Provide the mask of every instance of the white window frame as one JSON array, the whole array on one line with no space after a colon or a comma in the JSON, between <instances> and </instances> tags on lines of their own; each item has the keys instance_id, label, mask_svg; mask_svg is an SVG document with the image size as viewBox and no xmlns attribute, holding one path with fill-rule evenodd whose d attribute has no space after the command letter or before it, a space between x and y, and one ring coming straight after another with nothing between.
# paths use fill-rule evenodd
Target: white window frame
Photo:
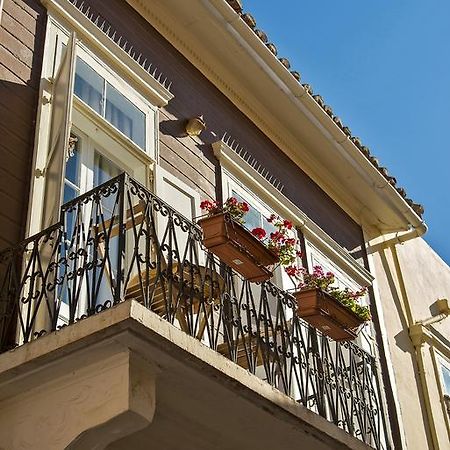
<instances>
[{"instance_id":1,"label":"white window frame","mask_svg":"<svg viewBox=\"0 0 450 450\"><path fill-rule=\"evenodd\" d=\"M442 371L442 367L445 367L449 372L450 374L450 359L446 358L444 355L439 352L436 351L436 359L438 367L439 377L440 386L441 386L442 395L445 395L450 396L450 388L448 392L446 390L444 379Z\"/></svg>"},{"instance_id":2,"label":"white window frame","mask_svg":"<svg viewBox=\"0 0 450 450\"><path fill-rule=\"evenodd\" d=\"M447 428L447 432L450 433L450 415L448 412L447 401L445 400L445 396L450 397L450 392L446 392L445 384L442 371L442 367L446 367L450 371L450 353L447 345L446 345L439 339L435 341L429 342L434 368L435 382L436 380L438 395L440 396L443 415L444 420Z\"/></svg>"},{"instance_id":3,"label":"white window frame","mask_svg":"<svg viewBox=\"0 0 450 450\"><path fill-rule=\"evenodd\" d=\"M123 144L126 148L136 152L144 152L150 157L152 161L156 161L156 152L158 145L158 108L145 99L145 97L140 94L104 61L97 55L83 42L77 42L77 57L83 60L91 69L108 83L116 89L137 108L145 114L145 148L143 149L87 104L74 93L74 102L73 107L84 113L92 120L98 124L112 136ZM62 56L63 45L67 44L68 36L68 32L63 29L61 25L51 20L53 40L59 42L55 52L55 63L53 71L58 67Z\"/></svg>"},{"instance_id":4,"label":"white window frame","mask_svg":"<svg viewBox=\"0 0 450 450\"><path fill-rule=\"evenodd\" d=\"M94 164L95 152L97 152L111 161L115 165L130 174L133 178L137 178L135 174L135 167L133 163L128 163L122 158L118 158L116 152L111 151L111 149L102 145L104 145L89 134L81 127L73 124L71 133L80 138L82 145L80 163L81 163L80 182L80 187L81 193L86 192L93 188L94 174Z\"/></svg>"},{"instance_id":5,"label":"white window frame","mask_svg":"<svg viewBox=\"0 0 450 450\"><path fill-rule=\"evenodd\" d=\"M272 213L281 217L282 213L276 207L272 208L260 199L256 193L226 170L222 170L222 189L224 201L228 198L233 196L233 190L237 193L245 200L253 204L262 215L269 219ZM294 283L281 267L277 267L274 273L274 283L286 290L293 290L295 287ZM296 261L298 265L301 261Z\"/></svg>"},{"instance_id":6,"label":"white window frame","mask_svg":"<svg viewBox=\"0 0 450 450\"><path fill-rule=\"evenodd\" d=\"M123 160L118 158L115 154L102 147L97 140L84 132L84 131L76 126L72 126L71 133L80 139L81 142L78 142L80 152L79 157L80 170L79 177L79 187L81 194L88 191L94 187L94 161L96 152L108 159L116 166L122 168L132 176L134 176L133 167L124 165ZM61 301L58 320L62 323L68 323L69 313L68 305ZM77 309L77 314L86 309L86 300L84 295L85 281L83 281L83 290L78 302ZM87 230L89 224L90 216L88 213L85 218L85 225Z\"/></svg>"},{"instance_id":7,"label":"white window frame","mask_svg":"<svg viewBox=\"0 0 450 450\"><path fill-rule=\"evenodd\" d=\"M159 126L158 108L167 104L173 96L163 84L157 80L142 67L98 28L71 3L63 0L44 0L49 12L40 89L41 101L39 105L36 126L35 149L33 157L34 176L31 185L27 224L27 235L32 235L41 230L42 211L40 206L45 186L45 179L42 175L46 165L49 136L49 126L51 114L52 79L55 67L61 52L62 44L67 37L56 42L56 35L68 36L73 28L82 41L77 43L78 55L104 78L134 103L144 112L149 112L146 125L147 153L82 101L75 96L72 109L75 116L74 123L81 128L76 117L77 113L82 113L89 117L93 124L107 135L110 143L120 143L134 158L135 166L141 166L139 180L149 188L153 188L153 169L158 158L159 144L158 134ZM98 142L103 147L114 147Z\"/></svg>"}]
</instances>

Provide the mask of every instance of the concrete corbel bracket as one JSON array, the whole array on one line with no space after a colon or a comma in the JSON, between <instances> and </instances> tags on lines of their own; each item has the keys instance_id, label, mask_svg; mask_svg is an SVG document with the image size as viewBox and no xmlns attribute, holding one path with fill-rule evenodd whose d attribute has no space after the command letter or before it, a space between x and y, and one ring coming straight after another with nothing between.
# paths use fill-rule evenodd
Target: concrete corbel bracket
<instances>
[{"instance_id":1,"label":"concrete corbel bracket","mask_svg":"<svg viewBox=\"0 0 450 450\"><path fill-rule=\"evenodd\" d=\"M6 449L44 449L49 450L72 449L103 449L112 443L147 427L152 423L155 411L157 367L128 346L125 341L129 333L121 333L120 341L111 336L103 340L97 338L73 344L72 348L63 349L65 342L61 342L61 334L70 335L71 329L66 333L54 333L1 356L0 369L15 365L11 370L0 370L0 443ZM80 323L79 329L90 326L87 320ZM22 362L16 365L9 362L18 359ZM40 355L34 354L38 348Z\"/></svg>"},{"instance_id":2,"label":"concrete corbel bracket","mask_svg":"<svg viewBox=\"0 0 450 450\"><path fill-rule=\"evenodd\" d=\"M93 410L100 408L100 417L90 416L90 422L83 425L79 428L84 430L65 448L69 450L102 449L114 442L137 431L144 429L151 424L155 411L155 375L152 367L132 351L128 350L117 356L118 366L102 374L103 382L110 386L101 390L106 394L103 399L97 398L92 405ZM92 390L96 393L97 389L92 385ZM85 401L89 397L85 395ZM84 408L89 405L84 404Z\"/></svg>"}]
</instances>

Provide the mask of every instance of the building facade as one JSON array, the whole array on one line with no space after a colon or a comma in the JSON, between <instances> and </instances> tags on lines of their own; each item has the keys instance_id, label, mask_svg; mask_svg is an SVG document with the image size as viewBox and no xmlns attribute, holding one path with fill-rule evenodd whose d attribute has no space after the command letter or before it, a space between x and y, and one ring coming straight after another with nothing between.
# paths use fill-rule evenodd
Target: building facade
<instances>
[{"instance_id":1,"label":"building facade","mask_svg":"<svg viewBox=\"0 0 450 450\"><path fill-rule=\"evenodd\" d=\"M0 354L0 447L10 449L111 448L148 448L150 444L164 448L298 448L404 448L407 427L399 384L389 365L398 357L390 339L395 326L388 325L384 307L394 294L384 285L388 272L380 249L392 238L408 240L426 232L421 210L335 114L290 65L237 1L113 0L108 2L68 0L4 0L0 31L0 119L2 160L0 230L1 257ZM223 201L232 196L250 205L249 222L271 231L266 219L273 213L292 222L302 247L298 262L310 270L318 265L335 274L338 285L354 290L369 287L364 302L370 306L373 321L365 325L354 342L335 342L297 317L293 281L278 267L269 283L251 283L204 249L198 221L202 199Z\"/></svg>"},{"instance_id":2,"label":"building facade","mask_svg":"<svg viewBox=\"0 0 450 450\"><path fill-rule=\"evenodd\" d=\"M399 413L404 448L419 448L442 449L449 448L449 421L448 406L450 375L449 359L450 353L450 329L448 299L450 292L450 269L423 239L415 239L402 244L394 243L378 249L373 254L377 284L383 303L383 320L386 331L388 351L392 369L391 378L395 384L396 402Z\"/></svg>"}]
</instances>

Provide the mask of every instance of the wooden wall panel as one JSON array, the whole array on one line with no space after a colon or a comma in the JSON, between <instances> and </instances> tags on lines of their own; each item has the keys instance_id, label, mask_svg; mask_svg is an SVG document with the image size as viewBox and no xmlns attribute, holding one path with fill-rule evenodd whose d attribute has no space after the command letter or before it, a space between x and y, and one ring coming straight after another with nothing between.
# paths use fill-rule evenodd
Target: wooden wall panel
<instances>
[{"instance_id":1,"label":"wooden wall panel","mask_svg":"<svg viewBox=\"0 0 450 450\"><path fill-rule=\"evenodd\" d=\"M18 243L24 235L31 175L31 165L33 154L34 131L38 100L38 94L45 34L46 12L37 0L4 0L4 4L0 29L0 159L1 163L0 174L0 249Z\"/></svg>"}]
</instances>

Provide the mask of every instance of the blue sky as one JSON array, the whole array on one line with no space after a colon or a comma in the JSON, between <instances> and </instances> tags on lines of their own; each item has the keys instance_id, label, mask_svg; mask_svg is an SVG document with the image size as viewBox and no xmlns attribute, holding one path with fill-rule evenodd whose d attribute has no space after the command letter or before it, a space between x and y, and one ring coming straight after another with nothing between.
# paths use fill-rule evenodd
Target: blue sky
<instances>
[{"instance_id":1,"label":"blue sky","mask_svg":"<svg viewBox=\"0 0 450 450\"><path fill-rule=\"evenodd\" d=\"M263 30L277 47L279 57L287 57L291 63L291 68L300 72L303 81L312 85L315 92L321 94L334 111L362 141L407 191L408 196L425 207L424 218L430 229L424 238L446 262L450 265L450 238L449 234L450 212L450 145L447 133L450 129L450 0L276 0L243 0L244 11L252 13L257 22L257 27Z\"/></svg>"}]
</instances>

